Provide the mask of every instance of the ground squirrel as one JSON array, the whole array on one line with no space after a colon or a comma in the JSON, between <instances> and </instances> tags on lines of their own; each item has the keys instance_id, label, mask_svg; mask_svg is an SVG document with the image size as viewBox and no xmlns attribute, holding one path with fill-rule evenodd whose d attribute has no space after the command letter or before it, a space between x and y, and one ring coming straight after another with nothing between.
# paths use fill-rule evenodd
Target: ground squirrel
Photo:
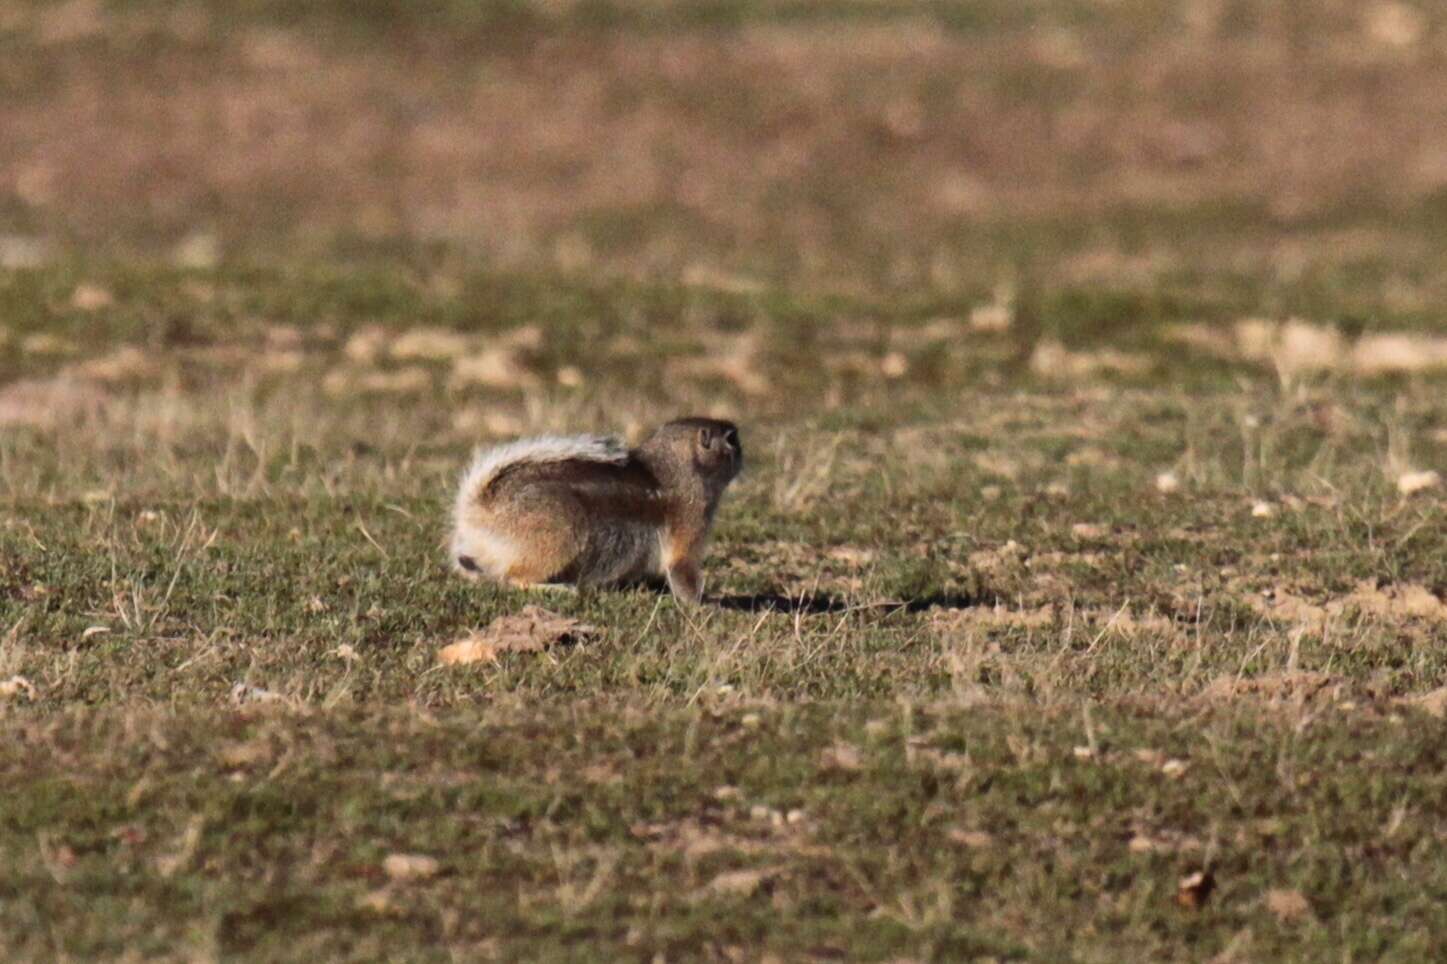
<instances>
[{"instance_id":1,"label":"ground squirrel","mask_svg":"<svg viewBox=\"0 0 1447 964\"><path fill-rule=\"evenodd\" d=\"M616 438L593 436L531 438L479 451L462 480L453 519L452 562L468 578L483 576L511 586L620 584L662 575L678 599L697 604L703 595L700 565L705 541L724 490L743 466L737 429L731 422L695 417L674 420L658 428L637 448L630 450Z\"/></svg>"}]
</instances>

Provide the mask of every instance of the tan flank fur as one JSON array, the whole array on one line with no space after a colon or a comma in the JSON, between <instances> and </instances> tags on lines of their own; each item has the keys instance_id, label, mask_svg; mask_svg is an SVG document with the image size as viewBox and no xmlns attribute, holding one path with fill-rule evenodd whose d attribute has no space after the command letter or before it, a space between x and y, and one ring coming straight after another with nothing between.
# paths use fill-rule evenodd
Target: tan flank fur
<instances>
[{"instance_id":1,"label":"tan flank fur","mask_svg":"<svg viewBox=\"0 0 1447 964\"><path fill-rule=\"evenodd\" d=\"M701 560L709 530L725 488L743 466L737 427L727 421L684 417L661 426L636 449L629 450L617 439L596 436L544 437L522 440L479 452L462 479L453 516L452 564L468 578L484 577L518 587L549 585L604 586L663 576L678 599L695 604L702 598Z\"/></svg>"}]
</instances>

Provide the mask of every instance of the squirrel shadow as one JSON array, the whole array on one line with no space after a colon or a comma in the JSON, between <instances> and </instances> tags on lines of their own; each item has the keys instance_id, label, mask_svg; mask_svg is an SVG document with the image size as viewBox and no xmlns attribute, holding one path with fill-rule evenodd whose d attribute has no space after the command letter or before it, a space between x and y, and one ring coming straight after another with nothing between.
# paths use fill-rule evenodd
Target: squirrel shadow
<instances>
[{"instance_id":1,"label":"squirrel shadow","mask_svg":"<svg viewBox=\"0 0 1447 964\"><path fill-rule=\"evenodd\" d=\"M851 603L843 599L826 594L811 594L792 597L774 592L727 595L713 598L705 601L724 609L747 612L773 612L810 615L835 614L871 610L887 612L903 611L912 613L935 609L962 609L995 604L996 598L992 592L975 595L956 593L937 593L910 599L870 603Z\"/></svg>"}]
</instances>

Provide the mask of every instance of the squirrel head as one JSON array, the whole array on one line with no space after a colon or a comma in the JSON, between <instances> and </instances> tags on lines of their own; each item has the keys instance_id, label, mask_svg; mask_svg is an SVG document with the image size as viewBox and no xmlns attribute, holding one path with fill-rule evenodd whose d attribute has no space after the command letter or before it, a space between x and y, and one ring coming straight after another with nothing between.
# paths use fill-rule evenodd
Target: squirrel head
<instances>
[{"instance_id":1,"label":"squirrel head","mask_svg":"<svg viewBox=\"0 0 1447 964\"><path fill-rule=\"evenodd\" d=\"M688 467L706 482L711 490L719 492L742 470L743 456L737 427L728 421L699 417L690 417L671 421L658 428L642 446L644 453L656 462L661 460L678 469Z\"/></svg>"}]
</instances>

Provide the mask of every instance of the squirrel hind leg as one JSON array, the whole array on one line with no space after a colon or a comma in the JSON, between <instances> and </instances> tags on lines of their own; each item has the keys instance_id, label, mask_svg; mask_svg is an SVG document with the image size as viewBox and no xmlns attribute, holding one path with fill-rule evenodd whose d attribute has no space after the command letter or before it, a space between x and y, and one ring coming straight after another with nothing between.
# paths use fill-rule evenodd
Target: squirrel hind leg
<instances>
[{"instance_id":1,"label":"squirrel hind leg","mask_svg":"<svg viewBox=\"0 0 1447 964\"><path fill-rule=\"evenodd\" d=\"M499 568L500 581L515 587L539 587L571 584L579 581L581 557L585 548L585 540L566 505L558 504L509 514L506 524L508 551L506 561Z\"/></svg>"},{"instance_id":2,"label":"squirrel hind leg","mask_svg":"<svg viewBox=\"0 0 1447 964\"><path fill-rule=\"evenodd\" d=\"M556 494L530 487L515 491L505 484L490 492L489 498L460 510L452 544L452 564L461 575L474 580L480 577L513 586L572 581L568 574L581 550L576 507Z\"/></svg>"}]
</instances>

